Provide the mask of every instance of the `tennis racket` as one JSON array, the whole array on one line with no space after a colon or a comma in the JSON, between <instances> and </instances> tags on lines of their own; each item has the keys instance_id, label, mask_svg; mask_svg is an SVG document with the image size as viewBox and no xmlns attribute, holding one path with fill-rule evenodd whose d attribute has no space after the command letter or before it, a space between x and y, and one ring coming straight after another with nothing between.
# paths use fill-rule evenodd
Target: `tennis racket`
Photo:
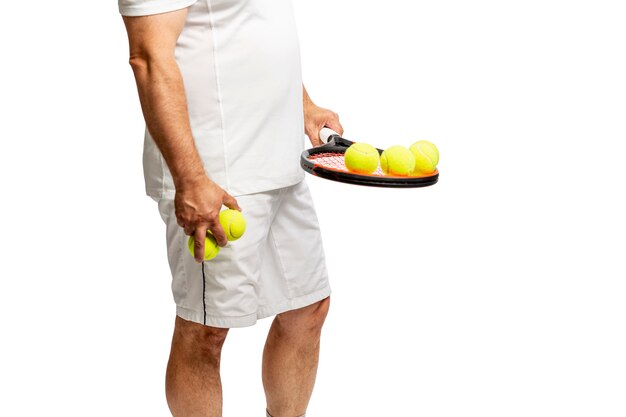
<instances>
[{"instance_id":1,"label":"tennis racket","mask_svg":"<svg viewBox=\"0 0 626 417\"><path fill-rule=\"evenodd\" d=\"M303 151L299 164L305 171L313 175L330 180L345 183L369 186L397 188L412 188L429 186L437 183L439 175L438 170L427 176L396 176L384 174L379 166L373 174L365 174L349 172L344 164L344 153L353 142L343 138L336 132L328 128L322 128L320 132L320 140L326 144ZM383 151L377 148L380 155Z\"/></svg>"}]
</instances>

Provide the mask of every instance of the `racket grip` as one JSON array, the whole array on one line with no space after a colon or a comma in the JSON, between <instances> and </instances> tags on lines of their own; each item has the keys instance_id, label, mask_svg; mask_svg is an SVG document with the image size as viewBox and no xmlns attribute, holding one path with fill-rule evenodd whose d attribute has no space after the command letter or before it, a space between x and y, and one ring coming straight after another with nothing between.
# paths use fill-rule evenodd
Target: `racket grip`
<instances>
[{"instance_id":1,"label":"racket grip","mask_svg":"<svg viewBox=\"0 0 626 417\"><path fill-rule=\"evenodd\" d=\"M321 129L319 133L320 139L323 143L328 143L330 137L334 135L339 136L339 134L330 128L325 127Z\"/></svg>"}]
</instances>

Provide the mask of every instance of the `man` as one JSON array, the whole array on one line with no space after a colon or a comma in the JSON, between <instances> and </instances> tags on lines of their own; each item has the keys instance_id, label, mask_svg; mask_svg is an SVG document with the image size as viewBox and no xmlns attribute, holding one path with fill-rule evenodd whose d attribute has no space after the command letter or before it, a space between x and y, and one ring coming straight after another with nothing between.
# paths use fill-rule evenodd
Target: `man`
<instances>
[{"instance_id":1,"label":"man","mask_svg":"<svg viewBox=\"0 0 626 417\"><path fill-rule=\"evenodd\" d=\"M221 417L220 352L229 328L253 325L258 318L275 315L264 350L262 378L267 400L267 415L274 417L304 416L313 388L317 369L321 328L328 312L330 292L318 222L299 161L305 131L313 145L320 145L318 132L324 125L343 133L336 113L314 105L302 84L298 40L291 0L118 0L129 37L130 58L147 127L144 150L144 168L147 194L156 200L166 227L168 257L173 277L172 284L177 316L166 376L166 397L173 417ZM242 211L248 224L244 237L228 243L217 217L222 205ZM203 263L205 233L212 232L221 248L218 257ZM195 260L186 249L187 235L195 237Z\"/></svg>"}]
</instances>

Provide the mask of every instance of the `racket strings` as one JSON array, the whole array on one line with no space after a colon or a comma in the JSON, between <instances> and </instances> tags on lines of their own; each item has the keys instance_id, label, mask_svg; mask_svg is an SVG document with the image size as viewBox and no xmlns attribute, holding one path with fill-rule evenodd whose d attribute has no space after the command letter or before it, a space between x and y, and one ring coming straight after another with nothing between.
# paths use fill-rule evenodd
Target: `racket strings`
<instances>
[{"instance_id":1,"label":"racket strings","mask_svg":"<svg viewBox=\"0 0 626 417\"><path fill-rule=\"evenodd\" d=\"M349 172L345 165L344 158L344 153L336 152L324 152L311 155L307 158L317 165L327 169L335 170L343 172ZM380 165L373 174L366 174L364 175L381 176L385 176L380 167Z\"/></svg>"}]
</instances>

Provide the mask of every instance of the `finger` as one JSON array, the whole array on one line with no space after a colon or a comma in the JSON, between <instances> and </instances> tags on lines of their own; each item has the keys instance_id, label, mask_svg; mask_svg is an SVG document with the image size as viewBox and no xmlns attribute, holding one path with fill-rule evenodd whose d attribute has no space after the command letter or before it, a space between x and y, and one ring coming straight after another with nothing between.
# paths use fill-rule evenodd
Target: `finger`
<instances>
[{"instance_id":1,"label":"finger","mask_svg":"<svg viewBox=\"0 0 626 417\"><path fill-rule=\"evenodd\" d=\"M185 219L180 215L178 211L175 212L176 220L177 224L182 228L184 228L186 223Z\"/></svg>"},{"instance_id":2,"label":"finger","mask_svg":"<svg viewBox=\"0 0 626 417\"><path fill-rule=\"evenodd\" d=\"M311 142L313 146L318 146L323 144L320 138L319 134L320 130L325 126L321 125L323 126L315 126L314 128L310 129L310 133L308 135Z\"/></svg>"},{"instance_id":3,"label":"finger","mask_svg":"<svg viewBox=\"0 0 626 417\"><path fill-rule=\"evenodd\" d=\"M219 221L216 222L209 226L210 232L212 233L216 240L219 246L223 246L222 247L226 245L228 241L226 237L225 233Z\"/></svg>"},{"instance_id":4,"label":"finger","mask_svg":"<svg viewBox=\"0 0 626 417\"><path fill-rule=\"evenodd\" d=\"M327 122L326 125L328 127L335 131L341 136L343 135L344 130L340 122L339 121L338 117L335 117Z\"/></svg>"},{"instance_id":5,"label":"finger","mask_svg":"<svg viewBox=\"0 0 626 417\"><path fill-rule=\"evenodd\" d=\"M194 239L194 257L196 261L200 263L204 261L204 250L206 234L206 226L200 226L195 229L194 235L193 233Z\"/></svg>"},{"instance_id":6,"label":"finger","mask_svg":"<svg viewBox=\"0 0 626 417\"><path fill-rule=\"evenodd\" d=\"M196 228L195 226L191 225L186 225L182 228L184 229L184 233L188 236L193 236L195 232Z\"/></svg>"},{"instance_id":7,"label":"finger","mask_svg":"<svg viewBox=\"0 0 626 417\"><path fill-rule=\"evenodd\" d=\"M223 200L223 204L229 208L235 210L242 211L241 207L238 204L237 200L233 197L227 193L225 193Z\"/></svg>"},{"instance_id":8,"label":"finger","mask_svg":"<svg viewBox=\"0 0 626 417\"><path fill-rule=\"evenodd\" d=\"M337 124L337 131L341 137L342 135L343 137L344 131L344 130L342 126L338 121Z\"/></svg>"},{"instance_id":9,"label":"finger","mask_svg":"<svg viewBox=\"0 0 626 417\"><path fill-rule=\"evenodd\" d=\"M325 144L324 143L319 137L319 133L318 135L318 138L316 139L315 140L313 135L310 135L309 138L310 142L313 147L317 147Z\"/></svg>"}]
</instances>

